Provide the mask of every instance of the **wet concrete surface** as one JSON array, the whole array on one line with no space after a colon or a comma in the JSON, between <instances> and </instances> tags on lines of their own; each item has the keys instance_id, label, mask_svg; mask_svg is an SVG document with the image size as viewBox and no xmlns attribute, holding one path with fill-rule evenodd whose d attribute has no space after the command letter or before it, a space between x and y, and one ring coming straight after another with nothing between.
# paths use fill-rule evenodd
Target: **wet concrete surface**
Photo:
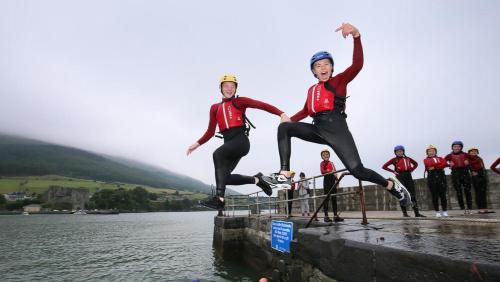
<instances>
[{"instance_id":1,"label":"wet concrete surface","mask_svg":"<svg viewBox=\"0 0 500 282\"><path fill-rule=\"evenodd\" d=\"M243 252L253 252L265 250L266 257L273 257L270 263L283 257L270 249L269 235L271 222L275 220L293 221L293 238L289 264L293 265L294 258L319 269L323 274L341 281L500 281L500 213L484 215L469 215L463 216L461 211L453 211L448 219L436 219L427 211L428 218L400 218L400 212L368 212L369 225L361 225L360 212L342 213L346 220L338 223L325 223L314 220L310 228L305 228L309 218L296 216L289 218L283 215L274 215L225 217L217 218L216 225L221 230L254 230L251 232L241 231L243 235L233 240L237 242L245 241L250 247L242 248ZM229 238L226 234L220 238Z\"/></svg>"},{"instance_id":2,"label":"wet concrete surface","mask_svg":"<svg viewBox=\"0 0 500 282\"><path fill-rule=\"evenodd\" d=\"M493 264L500 264L500 224L492 223L480 223L444 221L420 220L371 220L367 226L363 226L356 220L349 219L341 223L337 223L327 226L309 228L307 232L320 233L324 236L329 235L339 238L413 252L441 256L456 260L462 260L471 262Z\"/></svg>"},{"instance_id":3,"label":"wet concrete surface","mask_svg":"<svg viewBox=\"0 0 500 282\"><path fill-rule=\"evenodd\" d=\"M414 252L443 256L451 259L500 265L500 211L496 209L496 213L482 214L474 213L470 215L464 215L461 210L448 211L451 217L439 219L434 216L434 212L422 212L427 218L401 218L401 212L395 211L367 211L369 225L360 225L361 212L345 212L341 214L346 220L342 222L329 224L321 222L322 216L307 229L327 235L331 234L338 238ZM289 219L297 223L297 229L304 228L309 218L293 217Z\"/></svg>"}]
</instances>

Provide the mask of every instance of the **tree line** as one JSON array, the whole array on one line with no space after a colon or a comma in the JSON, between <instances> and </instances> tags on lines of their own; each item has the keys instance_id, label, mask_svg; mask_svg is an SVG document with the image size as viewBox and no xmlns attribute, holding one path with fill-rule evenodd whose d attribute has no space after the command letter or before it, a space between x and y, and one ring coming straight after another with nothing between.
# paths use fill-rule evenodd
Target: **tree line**
<instances>
[{"instance_id":1,"label":"tree line","mask_svg":"<svg viewBox=\"0 0 500 282\"><path fill-rule=\"evenodd\" d=\"M87 209L113 209L118 210L121 212L143 212L166 211L179 211L202 210L204 209L199 207L198 201L186 198L178 200L174 199L168 199L164 201L157 201L158 195L154 193L150 193L145 189L139 186L129 190L121 188L115 190L107 189L100 190L92 195L87 205Z\"/></svg>"},{"instance_id":2,"label":"tree line","mask_svg":"<svg viewBox=\"0 0 500 282\"><path fill-rule=\"evenodd\" d=\"M158 194L151 193L142 187L138 186L133 189L125 189L121 188L113 190L111 189L104 189L94 193L85 207L86 209L117 210L121 212L148 212L171 211L182 211L205 210L205 208L199 206L198 201L186 198L180 199L168 199L164 201L158 201ZM24 206L31 204L41 204L43 208L47 208L51 210L71 210L73 207L72 203L58 202L43 202L41 198L33 199L28 199L10 202L6 200L4 196L0 193L0 210L7 210L11 211L22 210Z\"/></svg>"}]
</instances>

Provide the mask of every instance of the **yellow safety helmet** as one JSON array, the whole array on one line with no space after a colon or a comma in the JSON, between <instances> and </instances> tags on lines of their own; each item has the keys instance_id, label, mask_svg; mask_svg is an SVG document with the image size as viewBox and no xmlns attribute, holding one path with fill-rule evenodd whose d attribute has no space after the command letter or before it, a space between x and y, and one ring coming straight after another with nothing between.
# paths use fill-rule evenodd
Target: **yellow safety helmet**
<instances>
[{"instance_id":1,"label":"yellow safety helmet","mask_svg":"<svg viewBox=\"0 0 500 282\"><path fill-rule=\"evenodd\" d=\"M236 84L237 86L238 82L236 76L232 74L224 74L220 79L220 86L221 86L223 82L232 82Z\"/></svg>"},{"instance_id":2,"label":"yellow safety helmet","mask_svg":"<svg viewBox=\"0 0 500 282\"><path fill-rule=\"evenodd\" d=\"M437 147L433 146L435 145L430 144L426 149L426 153L429 151L427 150L434 149L436 152L437 154Z\"/></svg>"},{"instance_id":3,"label":"yellow safety helmet","mask_svg":"<svg viewBox=\"0 0 500 282\"><path fill-rule=\"evenodd\" d=\"M295 172L293 171L288 172L290 173L290 177L294 178L293 177L295 176Z\"/></svg>"},{"instance_id":4,"label":"yellow safety helmet","mask_svg":"<svg viewBox=\"0 0 500 282\"><path fill-rule=\"evenodd\" d=\"M330 152L328 148L324 148L320 153L320 156L322 156L324 152L328 152L326 153L330 154Z\"/></svg>"},{"instance_id":5,"label":"yellow safety helmet","mask_svg":"<svg viewBox=\"0 0 500 282\"><path fill-rule=\"evenodd\" d=\"M473 146L467 149L469 150L466 152L470 153L470 151L475 150L476 150L478 154L479 152L479 151L477 147Z\"/></svg>"}]
</instances>

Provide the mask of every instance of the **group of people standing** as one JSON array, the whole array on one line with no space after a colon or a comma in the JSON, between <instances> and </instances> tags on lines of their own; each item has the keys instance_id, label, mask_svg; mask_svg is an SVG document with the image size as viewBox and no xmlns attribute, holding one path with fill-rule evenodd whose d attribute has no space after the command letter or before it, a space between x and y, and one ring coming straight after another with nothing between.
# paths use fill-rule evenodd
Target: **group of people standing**
<instances>
[{"instance_id":1,"label":"group of people standing","mask_svg":"<svg viewBox=\"0 0 500 282\"><path fill-rule=\"evenodd\" d=\"M487 209L487 183L486 168L477 147L469 147L467 153L463 152L463 141L456 141L451 144L452 151L444 157L437 156L437 148L433 145L429 145L426 149L426 157L423 161L427 178L427 183L432 199L432 203L437 217L448 217L447 184L445 173L445 168L450 168L452 181L460 208L464 210L464 214L471 214L472 204L472 196L471 189L474 188L476 204L480 214L492 212ZM398 145L393 148L395 156L389 160L381 167L385 170L394 173L398 180L406 187L410 194L415 217L427 217L420 213L412 173L418 166L418 162L406 155L404 146ZM325 195L332 189L333 194L337 194L337 186L333 185L338 178L335 166L330 160L330 153L328 149L323 149L321 153L320 171L323 176L323 191ZM309 200L310 190L308 181L304 181L306 175L301 171L300 179L292 183L292 188L287 190L287 199L292 201L294 189L298 188L302 216L309 215ZM336 196L331 196L332 210L334 214L333 221L337 222L345 220L339 216ZM328 214L329 208L329 200L326 200L323 206L324 216L324 222L332 222ZM500 163L500 157L491 166L491 170L500 174L500 170L496 168ZM404 217L408 217L407 206L401 205L401 209ZM290 217L292 209L292 202L289 200L287 212ZM292 179L295 174L292 172Z\"/></svg>"},{"instance_id":2,"label":"group of people standing","mask_svg":"<svg viewBox=\"0 0 500 282\"><path fill-rule=\"evenodd\" d=\"M451 169L452 184L456 192L458 203L464 214L471 214L472 204L472 196L471 189L474 188L476 204L480 213L488 213L487 204L487 182L485 166L481 157L479 157L479 149L475 147L468 148L467 153L462 150L464 146L462 141L454 141L451 146L452 151L444 157L437 156L437 148L433 145L429 145L426 149L426 153L427 157L423 160L427 177L427 184L431 194L433 206L436 213L436 217L447 217L447 184L444 169L448 167ZM415 187L411 173L417 168L418 164L415 160L410 157L406 156L404 146L399 145L394 148L395 157L391 159L382 166L382 168L395 174L401 183L407 188L411 195L415 217L426 217L419 213L417 198L415 192ZM493 171L500 173L496 168L500 161L500 157L491 167ZM403 216L409 217L406 207L401 206ZM439 202L442 206L439 210Z\"/></svg>"}]
</instances>

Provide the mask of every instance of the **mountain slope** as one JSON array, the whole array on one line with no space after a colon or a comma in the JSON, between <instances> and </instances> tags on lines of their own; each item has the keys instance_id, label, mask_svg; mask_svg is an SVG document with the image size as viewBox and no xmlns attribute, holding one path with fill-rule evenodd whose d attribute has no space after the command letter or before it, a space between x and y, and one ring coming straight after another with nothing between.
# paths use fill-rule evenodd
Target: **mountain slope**
<instances>
[{"instance_id":1,"label":"mountain slope","mask_svg":"<svg viewBox=\"0 0 500 282\"><path fill-rule=\"evenodd\" d=\"M40 141L0 133L0 176L58 175L79 178L113 182L121 182L148 185L154 187L172 188L178 190L210 192L210 187L198 180L163 169L118 157L112 157L93 153L74 148L52 144Z\"/></svg>"}]
</instances>

